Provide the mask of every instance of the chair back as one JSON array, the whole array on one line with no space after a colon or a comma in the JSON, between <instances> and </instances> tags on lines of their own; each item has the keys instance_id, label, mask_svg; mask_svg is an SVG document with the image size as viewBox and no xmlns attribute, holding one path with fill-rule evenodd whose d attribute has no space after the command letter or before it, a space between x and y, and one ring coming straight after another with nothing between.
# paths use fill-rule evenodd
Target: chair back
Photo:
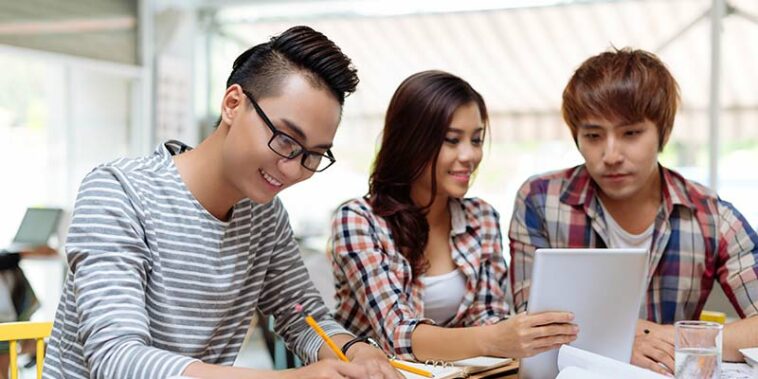
<instances>
[{"instance_id":1,"label":"chair back","mask_svg":"<svg viewBox=\"0 0 758 379\"><path fill-rule=\"evenodd\" d=\"M11 379L18 379L18 364L17 360L18 348L17 344L19 340L23 340L32 339L36 340L36 347L37 353L36 357L37 373L37 379L41 379L45 349L44 338L49 337L53 326L53 322L12 322L8 323L0 323L0 341L9 341L10 367Z\"/></svg>"},{"instance_id":2,"label":"chair back","mask_svg":"<svg viewBox=\"0 0 758 379\"><path fill-rule=\"evenodd\" d=\"M700 318L701 321L706 321L715 322L721 324L725 324L727 319L726 314L722 312L714 311L703 310L701 313Z\"/></svg>"}]
</instances>

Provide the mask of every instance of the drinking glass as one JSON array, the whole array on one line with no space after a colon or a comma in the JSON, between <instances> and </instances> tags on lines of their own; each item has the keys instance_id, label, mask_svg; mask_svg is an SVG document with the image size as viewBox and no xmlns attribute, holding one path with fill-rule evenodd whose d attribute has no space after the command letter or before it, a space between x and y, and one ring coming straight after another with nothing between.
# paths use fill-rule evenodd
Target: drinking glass
<instances>
[{"instance_id":1,"label":"drinking glass","mask_svg":"<svg viewBox=\"0 0 758 379\"><path fill-rule=\"evenodd\" d=\"M719 323L703 321L679 321L674 324L675 330L675 376L679 379L719 379L721 375L722 340L723 326Z\"/></svg>"}]
</instances>

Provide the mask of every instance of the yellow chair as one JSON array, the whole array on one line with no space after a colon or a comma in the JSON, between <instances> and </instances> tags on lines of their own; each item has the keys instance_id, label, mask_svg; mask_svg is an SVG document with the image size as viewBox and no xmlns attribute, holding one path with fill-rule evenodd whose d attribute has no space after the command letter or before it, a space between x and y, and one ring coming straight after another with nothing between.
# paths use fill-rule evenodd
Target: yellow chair
<instances>
[{"instance_id":1,"label":"yellow chair","mask_svg":"<svg viewBox=\"0 0 758 379\"><path fill-rule=\"evenodd\" d=\"M722 312L704 310L701 312L700 319L702 321L706 321L715 322L723 325L726 321L726 314Z\"/></svg>"},{"instance_id":2,"label":"yellow chair","mask_svg":"<svg viewBox=\"0 0 758 379\"><path fill-rule=\"evenodd\" d=\"M37 354L36 358L37 370L37 379L42 379L42 372L44 356L44 338L49 337L53 326L53 322L12 322L10 323L0 323L0 341L9 341L10 365L11 379L18 379L17 346L18 340L35 339Z\"/></svg>"}]
</instances>

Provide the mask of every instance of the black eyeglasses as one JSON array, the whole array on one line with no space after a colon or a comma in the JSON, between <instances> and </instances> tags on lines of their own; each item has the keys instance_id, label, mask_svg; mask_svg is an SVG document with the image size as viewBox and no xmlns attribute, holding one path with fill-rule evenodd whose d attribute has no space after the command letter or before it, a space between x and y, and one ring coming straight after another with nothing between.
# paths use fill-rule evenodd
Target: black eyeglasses
<instances>
[{"instance_id":1,"label":"black eyeglasses","mask_svg":"<svg viewBox=\"0 0 758 379\"><path fill-rule=\"evenodd\" d=\"M330 149L324 154L306 150L304 146L292 137L276 128L271 121L257 103L251 93L243 89L243 93L248 97L257 113L271 131L273 135L268 143L268 147L279 156L288 159L293 159L301 155L301 165L309 171L318 172L322 172L335 163L336 160Z\"/></svg>"}]
</instances>

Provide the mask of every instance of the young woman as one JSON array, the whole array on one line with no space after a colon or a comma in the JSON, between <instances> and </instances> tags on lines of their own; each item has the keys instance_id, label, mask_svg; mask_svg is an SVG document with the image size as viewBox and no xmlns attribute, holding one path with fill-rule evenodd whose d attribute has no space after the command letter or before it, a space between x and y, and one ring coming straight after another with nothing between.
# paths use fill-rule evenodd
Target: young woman
<instances>
[{"instance_id":1,"label":"young woman","mask_svg":"<svg viewBox=\"0 0 758 379\"><path fill-rule=\"evenodd\" d=\"M428 360L454 360L483 355L506 357L526 357L575 340L577 330L569 313L522 314L510 317L506 301L507 270L503 255L498 213L484 200L464 197L482 157L482 147L488 127L487 110L481 95L462 79L442 71L424 71L411 76L402 83L391 100L386 116L382 142L370 179L368 195L348 202L339 208L333 221L333 244L330 252L337 289L337 310L335 318L355 334L374 338L385 351L404 359Z\"/></svg>"}]
</instances>

